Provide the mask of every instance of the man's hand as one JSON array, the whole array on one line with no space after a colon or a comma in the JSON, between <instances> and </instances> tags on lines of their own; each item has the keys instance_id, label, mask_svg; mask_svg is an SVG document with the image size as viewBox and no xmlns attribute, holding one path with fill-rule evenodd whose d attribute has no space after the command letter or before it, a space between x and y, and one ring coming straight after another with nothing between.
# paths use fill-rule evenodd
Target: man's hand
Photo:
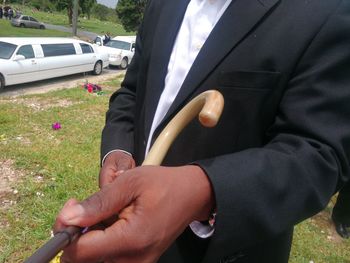
<instances>
[{"instance_id":1,"label":"man's hand","mask_svg":"<svg viewBox=\"0 0 350 263\"><path fill-rule=\"evenodd\" d=\"M119 213L119 220L107 228L100 230L92 230L83 235L65 250L60 262L88 263L107 262L130 263L152 263L157 261L161 255L165 251L193 220L207 220L214 205L214 195L208 178L200 167L191 165L191 166L174 167L170 168L157 166L144 166L129 170L121 174L111 183L102 188L101 191L80 203L74 200L68 201L58 216L55 225L55 232L69 225L74 225L83 227L95 225L114 214Z\"/></svg>"},{"instance_id":2,"label":"man's hand","mask_svg":"<svg viewBox=\"0 0 350 263\"><path fill-rule=\"evenodd\" d=\"M99 187L101 188L110 183L114 181L117 176L121 173L129 169L131 169L135 167L135 162L131 155L129 155L122 151L114 151L107 156L101 168L99 176Z\"/></svg>"}]
</instances>

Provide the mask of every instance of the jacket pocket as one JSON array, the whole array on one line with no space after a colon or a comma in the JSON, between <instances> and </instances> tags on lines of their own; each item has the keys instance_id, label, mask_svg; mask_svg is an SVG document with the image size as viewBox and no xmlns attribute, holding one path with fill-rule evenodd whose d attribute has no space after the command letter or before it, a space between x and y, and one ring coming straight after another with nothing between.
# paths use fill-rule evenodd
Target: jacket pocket
<instances>
[{"instance_id":1,"label":"jacket pocket","mask_svg":"<svg viewBox=\"0 0 350 263\"><path fill-rule=\"evenodd\" d=\"M228 72L220 72L218 82L219 86L226 87L246 88L253 89L271 89L278 85L281 76L281 72L259 71L232 71Z\"/></svg>"}]
</instances>

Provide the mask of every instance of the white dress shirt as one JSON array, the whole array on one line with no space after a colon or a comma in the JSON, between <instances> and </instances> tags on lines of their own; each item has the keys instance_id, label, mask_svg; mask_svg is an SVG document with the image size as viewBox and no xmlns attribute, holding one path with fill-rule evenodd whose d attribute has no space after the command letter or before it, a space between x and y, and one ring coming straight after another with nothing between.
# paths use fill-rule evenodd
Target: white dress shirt
<instances>
[{"instance_id":1,"label":"white dress shirt","mask_svg":"<svg viewBox=\"0 0 350 263\"><path fill-rule=\"evenodd\" d=\"M146 152L147 154L150 148L151 139L155 130L165 116L171 105L175 99L190 69L198 54L212 30L232 0L191 0L189 3L171 53L167 74L165 80L164 89L161 95L153 120L146 148Z\"/></svg>"},{"instance_id":2,"label":"white dress shirt","mask_svg":"<svg viewBox=\"0 0 350 263\"><path fill-rule=\"evenodd\" d=\"M160 98L152 124L146 147L146 155L150 148L151 139L155 130L165 116L171 105L175 99L192 65L205 42L216 24L231 2L233 0L191 0L188 5L171 54L167 73L164 84L165 86ZM206 238L212 235L215 228L209 225L204 225L196 221L190 224L191 230L200 237Z\"/></svg>"}]
</instances>

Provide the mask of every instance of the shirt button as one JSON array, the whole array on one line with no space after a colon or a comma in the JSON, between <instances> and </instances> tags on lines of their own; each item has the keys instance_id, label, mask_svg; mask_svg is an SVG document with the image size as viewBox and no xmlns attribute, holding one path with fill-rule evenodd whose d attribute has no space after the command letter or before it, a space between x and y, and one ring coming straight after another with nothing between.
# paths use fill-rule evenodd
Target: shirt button
<instances>
[{"instance_id":1,"label":"shirt button","mask_svg":"<svg viewBox=\"0 0 350 263\"><path fill-rule=\"evenodd\" d=\"M196 45L195 43L195 48L196 50L200 50L202 48L203 44L201 43L197 43Z\"/></svg>"}]
</instances>

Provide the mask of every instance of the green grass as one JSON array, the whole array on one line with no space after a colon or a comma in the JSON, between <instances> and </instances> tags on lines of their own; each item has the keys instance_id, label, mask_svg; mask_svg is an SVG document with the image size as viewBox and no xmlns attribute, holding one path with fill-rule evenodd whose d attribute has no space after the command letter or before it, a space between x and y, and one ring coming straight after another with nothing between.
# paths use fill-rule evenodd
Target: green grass
<instances>
[{"instance_id":1,"label":"green grass","mask_svg":"<svg viewBox=\"0 0 350 263\"><path fill-rule=\"evenodd\" d=\"M330 216L330 206L326 210L312 219L309 219L296 226L294 234L294 239L290 261L290 263L308 263L312 261L315 263L350 263L350 240L341 239L336 233L331 225Z\"/></svg>"},{"instance_id":2,"label":"green grass","mask_svg":"<svg viewBox=\"0 0 350 263\"><path fill-rule=\"evenodd\" d=\"M46 29L44 30L28 28L22 28L11 26L10 21L2 19L0 19L0 37L68 37L72 35L69 33L54 30L50 30Z\"/></svg>"},{"instance_id":3,"label":"green grass","mask_svg":"<svg viewBox=\"0 0 350 263\"><path fill-rule=\"evenodd\" d=\"M126 32L122 26L122 25L110 22L111 21L101 21L92 17L90 20L80 17L79 18L78 26L80 30L83 30L93 32L100 35L104 32L110 32L113 37L119 35L132 35L136 33L130 32ZM34 17L40 21L46 23L65 26L69 26L69 23L67 14L63 12L56 12L50 13L36 10L32 8L24 6L16 5L12 5L14 6L22 11L23 13Z\"/></svg>"},{"instance_id":4,"label":"green grass","mask_svg":"<svg viewBox=\"0 0 350 263\"><path fill-rule=\"evenodd\" d=\"M12 189L18 190L17 194L9 193L4 197L0 194L0 201L4 198L18 202L7 209L0 209L0 262L21 262L32 253L49 238L51 228L57 213L68 198L73 197L82 199L97 190L97 182L99 167L99 144L109 97L113 90L119 86L120 79L101 84L106 93L103 97L90 94L79 88L57 91L39 95L22 96L15 98L0 98L0 162L6 160L14 160L13 169L23 174L19 182L12 184ZM322 217L306 221L296 227L295 235L290 263L308 263L312 261L316 263L350 263L350 241L328 239L334 233L329 227L329 218L330 208L326 208ZM62 126L61 130L53 131L50 125L55 122L60 122ZM32 104L41 106L36 108Z\"/></svg>"},{"instance_id":5,"label":"green grass","mask_svg":"<svg viewBox=\"0 0 350 263\"><path fill-rule=\"evenodd\" d=\"M103 84L102 87L114 86L102 96L91 95L81 88L77 88L49 93L41 95L25 96L20 98L20 102L14 103L12 99L0 98L0 161L10 159L15 161L15 169L24 173L20 182L11 186L18 191L16 195L12 193L7 194L6 199L14 200L18 203L10 207L10 209L0 210L0 262L21 262L27 257L49 237L51 228L57 213L68 198L73 197L83 199L98 189L97 182L99 167L99 149L101 130L103 125L109 97L113 89L118 86L119 81ZM55 122L60 122L62 126L61 130L53 131L50 125ZM34 103L42 106L43 110L38 110L30 106ZM1 228L1 223L8 223L9 227ZM65 102L67 107L57 106ZM17 138L25 138L25 142ZM56 107L47 107L51 105Z\"/></svg>"}]
</instances>

